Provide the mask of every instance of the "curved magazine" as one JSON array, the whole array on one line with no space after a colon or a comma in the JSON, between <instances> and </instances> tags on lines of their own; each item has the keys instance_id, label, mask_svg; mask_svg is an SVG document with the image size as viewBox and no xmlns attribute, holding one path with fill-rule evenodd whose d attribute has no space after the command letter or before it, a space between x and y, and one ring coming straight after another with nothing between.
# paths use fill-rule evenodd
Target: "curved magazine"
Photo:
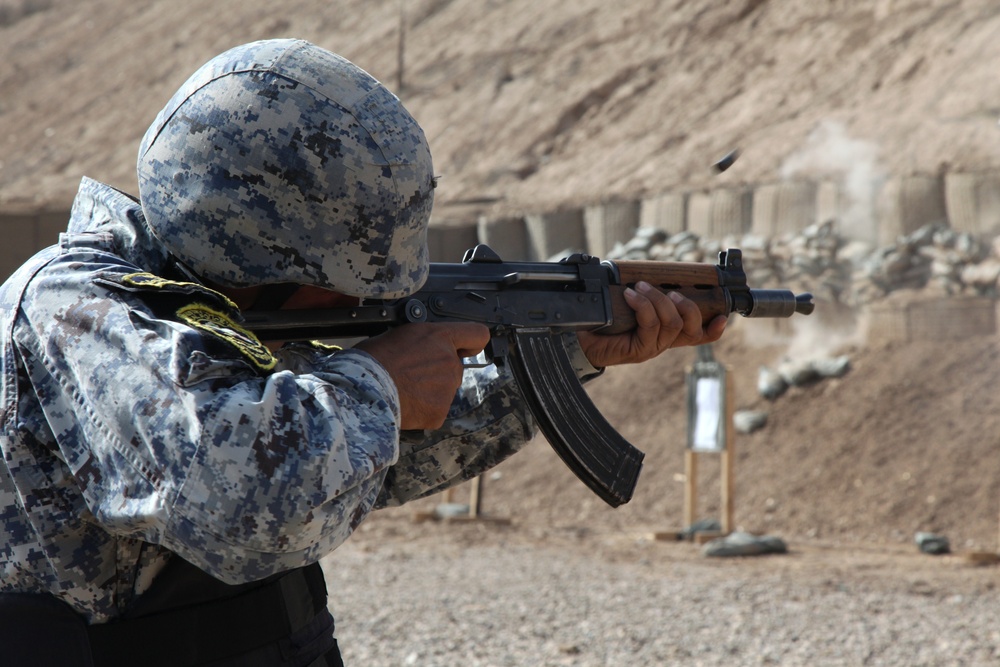
<instances>
[{"instance_id":1,"label":"curved magazine","mask_svg":"<svg viewBox=\"0 0 1000 667\"><path fill-rule=\"evenodd\" d=\"M541 430L554 450L579 479L611 506L616 507L628 502L632 498L644 456L643 452L634 447L607 422L587 395L575 373L559 336L547 330L522 330L512 333L513 344L509 360L520 390Z\"/></svg>"}]
</instances>

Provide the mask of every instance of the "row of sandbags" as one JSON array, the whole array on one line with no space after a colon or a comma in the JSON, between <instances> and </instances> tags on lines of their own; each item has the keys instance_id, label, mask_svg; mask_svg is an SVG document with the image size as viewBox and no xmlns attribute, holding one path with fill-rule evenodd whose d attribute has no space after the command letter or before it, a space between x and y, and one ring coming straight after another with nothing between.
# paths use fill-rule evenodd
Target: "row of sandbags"
<instances>
[{"instance_id":1,"label":"row of sandbags","mask_svg":"<svg viewBox=\"0 0 1000 667\"><path fill-rule=\"evenodd\" d=\"M702 238L688 231L670 235L659 229L641 228L630 242L617 245L607 256L612 259L650 259L664 261L712 262L722 249L741 248L749 285L756 288L779 288L812 292L819 301L855 307L873 302L899 289L932 289L941 294L973 294L996 297L1000 275L1000 236L989 243L968 233L954 231L945 226L929 225L899 239L892 245L877 249L863 242L849 240L837 234L833 221L808 227L798 233L768 239L750 234L718 240Z\"/></svg>"}]
</instances>

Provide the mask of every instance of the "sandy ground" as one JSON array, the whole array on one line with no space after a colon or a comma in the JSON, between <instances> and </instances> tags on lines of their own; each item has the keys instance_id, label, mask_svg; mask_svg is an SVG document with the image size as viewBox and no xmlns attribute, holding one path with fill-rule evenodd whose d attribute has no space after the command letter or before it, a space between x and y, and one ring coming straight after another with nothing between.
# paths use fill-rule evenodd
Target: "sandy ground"
<instances>
[{"instance_id":1,"label":"sandy ground","mask_svg":"<svg viewBox=\"0 0 1000 667\"><path fill-rule=\"evenodd\" d=\"M348 665L490 666L721 665L808 665L987 666L1000 661L1000 636L993 619L998 599L995 568L974 566L960 556L926 556L907 547L792 539L787 554L737 559L706 558L691 542L652 542L645 534L623 530L533 532L515 521L508 525L494 522L416 524L402 511L372 519L354 539L324 561L340 643Z\"/></svg>"}]
</instances>

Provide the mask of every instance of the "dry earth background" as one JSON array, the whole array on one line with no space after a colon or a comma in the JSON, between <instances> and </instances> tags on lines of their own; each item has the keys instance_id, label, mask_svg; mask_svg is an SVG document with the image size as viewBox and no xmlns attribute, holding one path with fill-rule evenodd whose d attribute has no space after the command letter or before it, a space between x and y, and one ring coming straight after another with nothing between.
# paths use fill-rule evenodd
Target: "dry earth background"
<instances>
[{"instance_id":1,"label":"dry earth background","mask_svg":"<svg viewBox=\"0 0 1000 667\"><path fill-rule=\"evenodd\" d=\"M878 155L872 177L1000 167L1000 7L995 2L746 0L736 2L471 0L234 2L121 0L0 0L0 207L65 206L84 173L134 192L134 153L144 129L177 86L202 62L234 44L266 37L300 36L347 56L395 88L427 131L442 178L436 222L474 214L536 211L676 188L779 180L791 167L812 176L845 176L851 157L831 149L828 161L803 161L813 132L831 122ZM719 565L702 559L693 545L646 542L647 530L681 528L685 370L694 353L683 350L639 367L615 369L591 385L591 394L610 420L648 455L638 491L630 506L611 511L576 481L541 440L486 479L485 512L513 520L511 525L413 523L410 507L376 515L328 566L338 589L366 583L381 588L389 571L401 589L367 595L386 604L405 597L407 570L435 561L470 568L469 554L482 554L488 569L497 553L508 551L539 562L587 560L593 572L640 567L703 585L698 597L729 582L797 582L807 589L906 596L930 607L960 600L940 613L960 619L966 594L969 627L996 613L995 569L972 567L959 558L915 555L915 530L947 534L955 551L996 551L1000 484L1000 396L995 388L1000 361L994 336L945 345L858 340L847 314L841 328L804 323L791 335L753 321L737 322L715 353L735 374L737 407L769 410L767 428L736 440L736 523L745 530L781 536L790 544L791 555ZM988 664L999 656L997 633L967 633L951 642L927 636L939 652L910 660L864 650L839 660L808 659L789 650L727 656L731 664ZM850 354L852 369L847 376L792 390L771 404L754 391L759 364L822 353ZM661 664L666 658L615 660L585 644L558 644L547 659L498 659L428 660L426 647L394 657L366 656L357 646L378 639L375 630L354 640L356 664ZM718 469L702 456L702 516L718 515ZM709 163L739 145L741 160L724 175L712 175ZM709 653L687 653L689 664L717 664ZM407 25L400 76L400 16ZM383 574L353 574L369 562ZM844 604L831 597L823 614ZM406 627L420 629L419 611ZM907 636L897 628L887 645Z\"/></svg>"}]
</instances>

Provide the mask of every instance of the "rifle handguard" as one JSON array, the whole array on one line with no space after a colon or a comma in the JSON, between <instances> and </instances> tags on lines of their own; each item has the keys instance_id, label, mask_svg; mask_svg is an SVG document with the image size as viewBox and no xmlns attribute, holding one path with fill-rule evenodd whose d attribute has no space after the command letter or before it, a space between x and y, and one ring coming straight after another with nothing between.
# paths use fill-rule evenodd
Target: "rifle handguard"
<instances>
[{"instance_id":1,"label":"rifle handguard","mask_svg":"<svg viewBox=\"0 0 1000 667\"><path fill-rule=\"evenodd\" d=\"M695 303L701 312L703 323L707 325L715 316L736 313L749 318L769 317L789 317L797 313L808 315L814 311L813 295L809 293L795 295L790 290L770 289L752 289L748 287L742 264L742 254L738 248L720 252L718 265L684 262L665 262L634 260L604 262L615 275L617 284L609 286L612 300L613 323L599 330L602 335L628 332L636 326L635 315L625 300L623 291L642 280L663 292L678 292Z\"/></svg>"}]
</instances>

